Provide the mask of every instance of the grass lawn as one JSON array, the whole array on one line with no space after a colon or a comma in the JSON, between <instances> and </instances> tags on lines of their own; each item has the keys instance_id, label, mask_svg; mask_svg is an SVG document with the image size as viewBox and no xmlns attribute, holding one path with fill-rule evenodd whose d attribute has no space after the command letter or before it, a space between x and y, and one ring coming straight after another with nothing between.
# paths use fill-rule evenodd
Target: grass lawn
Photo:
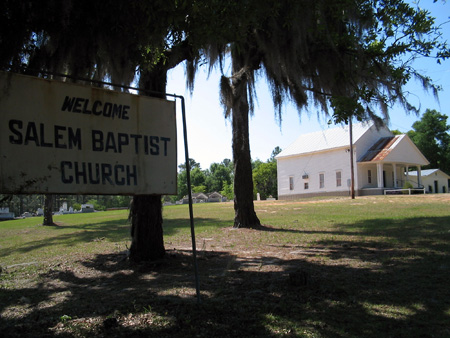
<instances>
[{"instance_id":1,"label":"grass lawn","mask_svg":"<svg viewBox=\"0 0 450 338\"><path fill-rule=\"evenodd\" d=\"M450 194L434 195L361 197L354 200L338 198L292 201L255 201L255 208L263 226L259 229L235 229L231 227L234 214L233 203L198 204L194 206L201 304L197 304L192 256L188 206L168 206L164 210L164 235L167 254L164 260L134 265L126 259L126 251L130 244L127 211L115 211L54 217L58 226L44 227L40 218L0 222L0 337L282 337L450 337Z\"/></svg>"}]
</instances>

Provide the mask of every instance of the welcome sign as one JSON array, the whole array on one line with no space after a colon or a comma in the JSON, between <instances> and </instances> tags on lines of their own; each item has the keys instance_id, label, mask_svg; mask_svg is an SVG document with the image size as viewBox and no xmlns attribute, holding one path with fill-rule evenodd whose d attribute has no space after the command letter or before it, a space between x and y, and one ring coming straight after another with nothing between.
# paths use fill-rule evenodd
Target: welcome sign
<instances>
[{"instance_id":1,"label":"welcome sign","mask_svg":"<svg viewBox=\"0 0 450 338\"><path fill-rule=\"evenodd\" d=\"M141 194L176 194L177 157L176 122L175 102L67 83L8 73L0 72L0 193L116 194L136 195Z\"/></svg>"}]
</instances>

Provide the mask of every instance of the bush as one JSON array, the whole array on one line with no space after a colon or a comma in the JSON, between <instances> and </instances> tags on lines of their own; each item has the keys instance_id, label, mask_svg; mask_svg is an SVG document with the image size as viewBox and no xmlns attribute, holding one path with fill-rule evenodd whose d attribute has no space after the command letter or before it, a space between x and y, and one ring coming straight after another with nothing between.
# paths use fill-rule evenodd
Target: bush
<instances>
[{"instance_id":1,"label":"bush","mask_svg":"<svg viewBox=\"0 0 450 338\"><path fill-rule=\"evenodd\" d=\"M410 183L412 182L406 181L403 187L403 189L412 189L413 187L414 186ZM407 191L403 191L403 194L408 194L408 192Z\"/></svg>"},{"instance_id":2,"label":"bush","mask_svg":"<svg viewBox=\"0 0 450 338\"><path fill-rule=\"evenodd\" d=\"M96 199L92 199L88 201L87 204L92 204L94 206L94 210L100 211L104 211L106 210L106 206L99 204L99 203Z\"/></svg>"},{"instance_id":3,"label":"bush","mask_svg":"<svg viewBox=\"0 0 450 338\"><path fill-rule=\"evenodd\" d=\"M413 184L412 186L411 182L407 181L407 183L406 181L403 187L403 189L411 189L413 188Z\"/></svg>"},{"instance_id":4,"label":"bush","mask_svg":"<svg viewBox=\"0 0 450 338\"><path fill-rule=\"evenodd\" d=\"M225 182L223 186L223 190L220 193L224 196L229 200L234 200L234 193L233 184L229 184Z\"/></svg>"}]
</instances>

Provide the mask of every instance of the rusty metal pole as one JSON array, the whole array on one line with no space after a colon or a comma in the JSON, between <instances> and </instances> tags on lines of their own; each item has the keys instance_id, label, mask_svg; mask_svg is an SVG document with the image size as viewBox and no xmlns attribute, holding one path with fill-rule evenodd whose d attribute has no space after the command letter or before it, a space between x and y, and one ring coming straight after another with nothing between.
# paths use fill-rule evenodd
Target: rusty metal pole
<instances>
[{"instance_id":1,"label":"rusty metal pole","mask_svg":"<svg viewBox=\"0 0 450 338\"><path fill-rule=\"evenodd\" d=\"M185 110L185 102L183 96L176 96L181 99L183 128L184 135L185 155L186 167L187 181L188 191L189 205L190 223L191 231L192 249L194 265L195 283L196 286L197 302L201 304L200 292L199 287L198 268L196 252L196 246L194 225L193 208L190 174L190 167L188 150L187 135L186 117Z\"/></svg>"}]
</instances>

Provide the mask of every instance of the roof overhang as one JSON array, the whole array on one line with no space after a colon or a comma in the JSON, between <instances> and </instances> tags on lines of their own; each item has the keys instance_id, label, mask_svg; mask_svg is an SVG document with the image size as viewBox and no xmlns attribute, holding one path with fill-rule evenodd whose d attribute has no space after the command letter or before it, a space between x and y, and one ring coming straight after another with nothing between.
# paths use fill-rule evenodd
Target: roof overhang
<instances>
[{"instance_id":1,"label":"roof overhang","mask_svg":"<svg viewBox=\"0 0 450 338\"><path fill-rule=\"evenodd\" d=\"M392 136L379 139L358 161L360 163L401 163L407 165L421 166L428 165L429 161L425 157L406 134Z\"/></svg>"}]
</instances>

